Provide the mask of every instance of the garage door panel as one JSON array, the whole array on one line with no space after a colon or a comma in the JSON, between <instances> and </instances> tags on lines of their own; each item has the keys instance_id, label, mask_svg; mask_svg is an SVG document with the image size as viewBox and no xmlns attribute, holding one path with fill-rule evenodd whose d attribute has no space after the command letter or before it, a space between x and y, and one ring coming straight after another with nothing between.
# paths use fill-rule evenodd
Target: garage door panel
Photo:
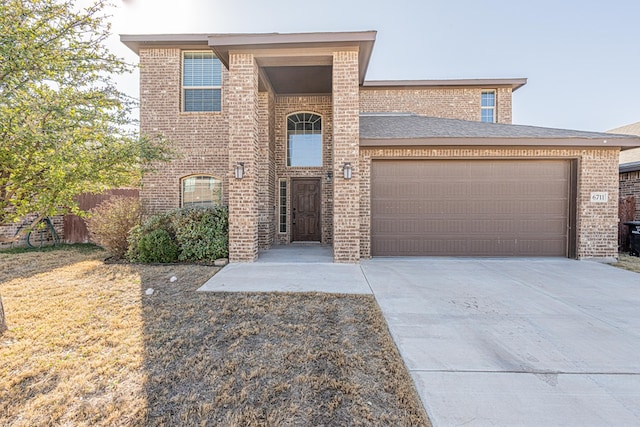
<instances>
[{"instance_id":1,"label":"garage door panel","mask_svg":"<svg viewBox=\"0 0 640 427\"><path fill-rule=\"evenodd\" d=\"M404 200L377 202L372 202L372 211L381 214L406 218L419 218L425 215L441 218L452 216L467 219L474 215L483 215L506 218L512 217L515 210L521 212L521 218L525 217L539 218L540 215L554 215L550 212L566 212L568 205L566 200L513 200L509 201L495 200L450 200L446 199L436 200ZM557 214L561 218L566 218L566 214Z\"/></svg>"},{"instance_id":2,"label":"garage door panel","mask_svg":"<svg viewBox=\"0 0 640 427\"><path fill-rule=\"evenodd\" d=\"M559 160L504 160L388 161L373 161L371 207L372 253L375 257L380 255L527 256L563 256L567 255L570 169L569 161Z\"/></svg>"},{"instance_id":3,"label":"garage door panel","mask_svg":"<svg viewBox=\"0 0 640 427\"><path fill-rule=\"evenodd\" d=\"M396 237L381 241L381 246L390 254L402 254L402 256L503 256L507 257L516 256L540 256L544 253L556 254L564 251L565 243L564 239L543 241L539 240L517 240L509 239L505 240L480 238L480 239L455 238L450 235L445 238L425 240L419 239L400 239ZM552 257L561 255L548 255Z\"/></svg>"},{"instance_id":4,"label":"garage door panel","mask_svg":"<svg viewBox=\"0 0 640 427\"><path fill-rule=\"evenodd\" d=\"M566 243L564 239L562 239L549 237L548 239L544 240L539 239L533 240L520 240L518 243L521 251L530 256L536 256L536 254L551 252L549 253L555 253L564 251Z\"/></svg>"},{"instance_id":5,"label":"garage door panel","mask_svg":"<svg viewBox=\"0 0 640 427\"><path fill-rule=\"evenodd\" d=\"M486 239L470 240L466 239L449 237L445 240L431 239L433 240L391 238L383 243L390 252L401 253L405 256L443 256L443 252L457 254L453 256L485 256L487 252L491 252L493 256L511 256L516 248L515 242L508 240L503 241L499 240Z\"/></svg>"},{"instance_id":6,"label":"garage door panel","mask_svg":"<svg viewBox=\"0 0 640 427\"><path fill-rule=\"evenodd\" d=\"M395 183L379 183L377 190L382 196L378 197L375 201L413 200L417 197L424 198L438 196L439 198L453 200L459 199L484 200L487 196L502 197L508 197L510 201L514 196L520 195L522 197L540 195L542 191L546 196L559 197L565 196L566 190L564 186L567 181L556 181L540 183L529 182L513 183L481 183L469 181L450 183L421 182L412 180L401 184Z\"/></svg>"},{"instance_id":7,"label":"garage door panel","mask_svg":"<svg viewBox=\"0 0 640 427\"><path fill-rule=\"evenodd\" d=\"M446 238L464 233L467 237L482 236L491 233L494 238L517 238L524 235L536 233L541 238L556 238L565 231L566 226L565 219L547 220L544 225L545 229L540 231L540 222L532 220L528 221L524 220L506 219L501 221L477 220L453 220L444 218L435 220L419 221L415 219L407 220L377 220L371 223L377 231L377 238L392 238L397 235L413 234L420 239Z\"/></svg>"}]
</instances>

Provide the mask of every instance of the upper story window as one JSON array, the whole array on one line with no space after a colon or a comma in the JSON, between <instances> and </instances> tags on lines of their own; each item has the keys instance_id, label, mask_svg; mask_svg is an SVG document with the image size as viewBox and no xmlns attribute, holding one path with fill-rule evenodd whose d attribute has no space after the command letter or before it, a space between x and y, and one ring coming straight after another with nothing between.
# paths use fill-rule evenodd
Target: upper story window
<instances>
[{"instance_id":1,"label":"upper story window","mask_svg":"<svg viewBox=\"0 0 640 427\"><path fill-rule=\"evenodd\" d=\"M309 167L322 166L322 121L319 115L311 113L297 113L287 116L287 166L305 166Z\"/></svg>"},{"instance_id":2,"label":"upper story window","mask_svg":"<svg viewBox=\"0 0 640 427\"><path fill-rule=\"evenodd\" d=\"M185 177L181 179L181 193L182 207L208 207L222 204L222 181L212 176L203 175Z\"/></svg>"},{"instance_id":3,"label":"upper story window","mask_svg":"<svg viewBox=\"0 0 640 427\"><path fill-rule=\"evenodd\" d=\"M183 52L183 101L183 111L188 112L215 111L221 111L221 98L222 76L221 64L219 60L212 52L200 51L196 52Z\"/></svg>"},{"instance_id":4,"label":"upper story window","mask_svg":"<svg viewBox=\"0 0 640 427\"><path fill-rule=\"evenodd\" d=\"M495 112L496 106L496 96L495 91L491 90L485 90L481 92L481 121L484 122L494 123L496 120L496 116Z\"/></svg>"}]
</instances>

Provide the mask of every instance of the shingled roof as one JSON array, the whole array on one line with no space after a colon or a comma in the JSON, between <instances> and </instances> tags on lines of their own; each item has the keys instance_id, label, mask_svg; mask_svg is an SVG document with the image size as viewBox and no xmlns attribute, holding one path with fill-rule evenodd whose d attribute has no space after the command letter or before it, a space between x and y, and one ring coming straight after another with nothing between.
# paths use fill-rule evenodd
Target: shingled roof
<instances>
[{"instance_id":1,"label":"shingled roof","mask_svg":"<svg viewBox=\"0 0 640 427\"><path fill-rule=\"evenodd\" d=\"M606 132L619 134L636 135L640 135L640 122L636 122L636 123L631 124L612 129L611 129Z\"/></svg>"},{"instance_id":2,"label":"shingled roof","mask_svg":"<svg viewBox=\"0 0 640 427\"><path fill-rule=\"evenodd\" d=\"M640 171L640 161L638 162L632 162L621 164L619 166L619 172L622 173L638 171Z\"/></svg>"},{"instance_id":3,"label":"shingled roof","mask_svg":"<svg viewBox=\"0 0 640 427\"><path fill-rule=\"evenodd\" d=\"M640 137L605 133L506 124L488 123L421 116L409 113L362 113L360 117L360 145L369 146L396 145L525 145L592 146L635 147L640 146Z\"/></svg>"}]
</instances>

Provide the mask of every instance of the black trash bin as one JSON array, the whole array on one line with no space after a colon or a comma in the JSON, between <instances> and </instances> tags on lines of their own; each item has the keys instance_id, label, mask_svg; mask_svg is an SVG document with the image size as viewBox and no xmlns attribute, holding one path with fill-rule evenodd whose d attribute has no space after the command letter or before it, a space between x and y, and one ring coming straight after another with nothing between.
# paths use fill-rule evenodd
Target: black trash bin
<instances>
[{"instance_id":1,"label":"black trash bin","mask_svg":"<svg viewBox=\"0 0 640 427\"><path fill-rule=\"evenodd\" d=\"M632 221L623 223L629 227L629 239L630 253L631 255L640 256L640 221Z\"/></svg>"}]
</instances>

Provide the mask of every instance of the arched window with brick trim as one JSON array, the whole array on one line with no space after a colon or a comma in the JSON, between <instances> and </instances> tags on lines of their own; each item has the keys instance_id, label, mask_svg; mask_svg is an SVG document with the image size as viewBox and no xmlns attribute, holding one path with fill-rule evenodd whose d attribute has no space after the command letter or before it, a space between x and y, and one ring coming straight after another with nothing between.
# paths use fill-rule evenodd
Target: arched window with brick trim
<instances>
[{"instance_id":1,"label":"arched window with brick trim","mask_svg":"<svg viewBox=\"0 0 640 427\"><path fill-rule=\"evenodd\" d=\"M318 167L322 166L322 117L314 113L304 112L290 114L287 118L287 166L314 167Z\"/></svg>"},{"instance_id":2,"label":"arched window with brick trim","mask_svg":"<svg viewBox=\"0 0 640 427\"><path fill-rule=\"evenodd\" d=\"M181 207L208 207L222 204L222 181L214 176L210 175L192 175L181 178Z\"/></svg>"}]
</instances>

